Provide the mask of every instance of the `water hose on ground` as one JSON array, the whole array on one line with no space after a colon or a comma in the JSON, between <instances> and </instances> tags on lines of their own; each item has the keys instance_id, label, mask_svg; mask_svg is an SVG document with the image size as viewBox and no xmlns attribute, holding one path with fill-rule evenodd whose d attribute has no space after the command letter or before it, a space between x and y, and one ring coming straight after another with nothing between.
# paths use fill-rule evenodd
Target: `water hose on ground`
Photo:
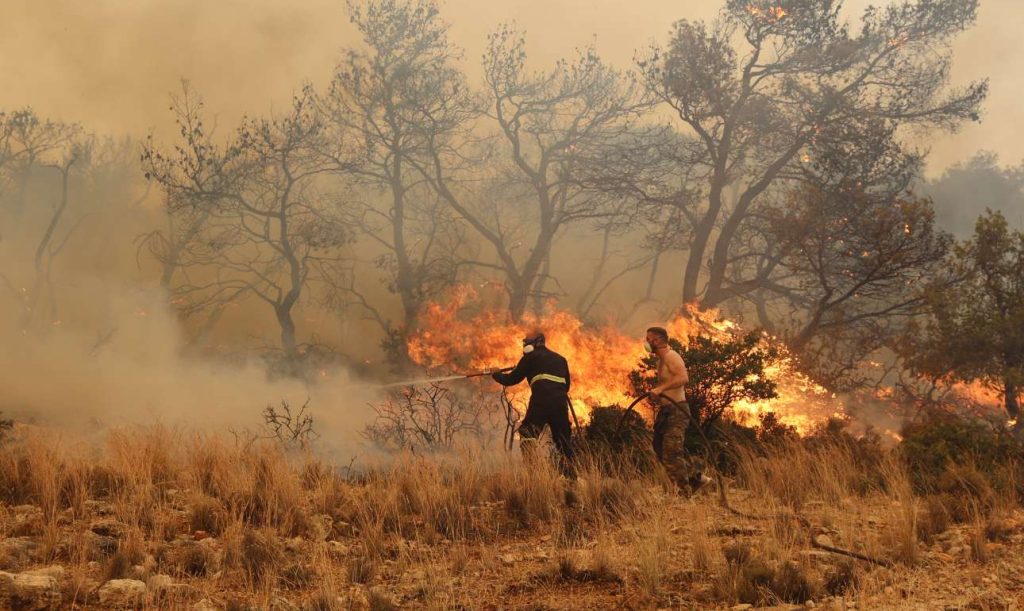
<instances>
[{"instance_id":1,"label":"water hose on ground","mask_svg":"<svg viewBox=\"0 0 1024 611\"><path fill-rule=\"evenodd\" d=\"M767 520L780 517L790 517L809 530L809 538L811 547L834 554L841 555L888 568L894 566L891 561L870 556L856 552L818 542L814 534L810 521L800 515L786 514L781 514L773 516L764 516L745 513L732 507L728 499L725 479L719 469L715 468L714 473L719 492L719 504L728 511L740 517L755 520ZM665 399L686 415L698 432L707 450L709 460L712 465L718 465L719 453L711 443L703 428L687 407L685 410L682 405L670 397L661 394L660 398ZM616 435L620 434L628 414L643 400L651 397L651 393L646 393L636 398L623 412L618 424Z\"/></svg>"}]
</instances>

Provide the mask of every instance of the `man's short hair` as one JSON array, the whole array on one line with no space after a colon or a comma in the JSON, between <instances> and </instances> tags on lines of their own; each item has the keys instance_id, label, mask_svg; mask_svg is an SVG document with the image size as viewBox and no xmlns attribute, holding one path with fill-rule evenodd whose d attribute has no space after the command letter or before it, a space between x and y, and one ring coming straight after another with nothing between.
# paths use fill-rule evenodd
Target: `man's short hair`
<instances>
[{"instance_id":1,"label":"man's short hair","mask_svg":"<svg viewBox=\"0 0 1024 611\"><path fill-rule=\"evenodd\" d=\"M663 341L668 342L669 340L669 335L666 329L662 327L655 326L647 329L647 333L652 333Z\"/></svg>"}]
</instances>

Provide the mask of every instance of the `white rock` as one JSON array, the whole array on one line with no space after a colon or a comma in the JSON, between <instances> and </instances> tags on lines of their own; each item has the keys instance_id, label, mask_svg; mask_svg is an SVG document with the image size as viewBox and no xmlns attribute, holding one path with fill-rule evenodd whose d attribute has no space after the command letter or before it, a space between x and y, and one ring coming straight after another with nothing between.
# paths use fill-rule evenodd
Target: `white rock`
<instances>
[{"instance_id":1,"label":"white rock","mask_svg":"<svg viewBox=\"0 0 1024 611\"><path fill-rule=\"evenodd\" d=\"M192 608L193 611L220 611L220 608L208 599L204 598L193 605Z\"/></svg>"},{"instance_id":2,"label":"white rock","mask_svg":"<svg viewBox=\"0 0 1024 611\"><path fill-rule=\"evenodd\" d=\"M5 539L0 542L0 556L5 557L8 564L18 564L30 561L37 556L40 547L38 543L28 537L15 537Z\"/></svg>"},{"instance_id":3,"label":"white rock","mask_svg":"<svg viewBox=\"0 0 1024 611\"><path fill-rule=\"evenodd\" d=\"M0 606L7 608L13 608L29 610L56 608L61 602L61 595L58 582L54 577L46 575L14 574L0 572Z\"/></svg>"},{"instance_id":4,"label":"white rock","mask_svg":"<svg viewBox=\"0 0 1024 611\"><path fill-rule=\"evenodd\" d=\"M98 593L101 604L121 608L130 608L141 607L145 602L147 591L146 584L141 581L129 579L115 579L107 582L100 588Z\"/></svg>"},{"instance_id":5,"label":"white rock","mask_svg":"<svg viewBox=\"0 0 1024 611\"><path fill-rule=\"evenodd\" d=\"M58 581L58 582L64 579L66 572L63 566L57 565L52 565L47 567L29 570L21 573L23 575L44 576L51 577Z\"/></svg>"},{"instance_id":6,"label":"white rock","mask_svg":"<svg viewBox=\"0 0 1024 611\"><path fill-rule=\"evenodd\" d=\"M151 576L146 582L147 589L155 592L166 588L175 584L174 580L171 576L164 574L157 574Z\"/></svg>"}]
</instances>

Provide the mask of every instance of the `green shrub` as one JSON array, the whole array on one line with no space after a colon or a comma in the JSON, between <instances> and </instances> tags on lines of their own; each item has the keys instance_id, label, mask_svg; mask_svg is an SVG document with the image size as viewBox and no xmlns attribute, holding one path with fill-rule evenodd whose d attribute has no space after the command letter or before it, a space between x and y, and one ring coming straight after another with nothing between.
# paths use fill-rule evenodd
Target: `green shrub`
<instances>
[{"instance_id":1,"label":"green shrub","mask_svg":"<svg viewBox=\"0 0 1024 611\"><path fill-rule=\"evenodd\" d=\"M986 484L1002 492L1019 492L1022 488L1021 478L1011 475L1017 471L1010 466L1024 462L1024 444L1005 428L982 420L942 413L929 413L923 418L904 427L900 452L910 474L912 483L919 492L940 492L964 486L966 491L983 491L975 475L965 479L965 473L957 473L951 478L950 468L970 465L987 480Z\"/></svg>"},{"instance_id":2,"label":"green shrub","mask_svg":"<svg viewBox=\"0 0 1024 611\"><path fill-rule=\"evenodd\" d=\"M581 453L585 454L605 473L618 474L623 472L624 468L631 468L642 473L650 472L656 463L651 440L651 432L644 418L635 411L626 412L617 406L593 408L590 413L590 420L583 428Z\"/></svg>"}]
</instances>

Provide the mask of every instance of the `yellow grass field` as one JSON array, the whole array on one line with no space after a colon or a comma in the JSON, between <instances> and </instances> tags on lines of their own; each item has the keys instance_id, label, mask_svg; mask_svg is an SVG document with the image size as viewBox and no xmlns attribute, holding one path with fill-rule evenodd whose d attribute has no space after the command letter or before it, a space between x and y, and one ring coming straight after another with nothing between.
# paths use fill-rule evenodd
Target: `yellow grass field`
<instances>
[{"instance_id":1,"label":"yellow grass field","mask_svg":"<svg viewBox=\"0 0 1024 611\"><path fill-rule=\"evenodd\" d=\"M16 609L594 609L1021 609L1024 598L1024 517L1015 499L998 497L979 503L916 497L899 462L883 458L880 482L866 482L848 452L839 446L811 451L798 444L742 459L737 477L727 480L730 509L723 507L715 484L687 498L657 476L584 467L578 482L567 483L545 464L523 465L517 453L467 451L456 456L400 457L386 467L354 475L311 454L286 452L271 442L245 445L228 436L205 435L158 426L112 430L99 447L40 428L19 426L0 446L0 607ZM876 559L880 565L823 550L826 545Z\"/></svg>"}]
</instances>

